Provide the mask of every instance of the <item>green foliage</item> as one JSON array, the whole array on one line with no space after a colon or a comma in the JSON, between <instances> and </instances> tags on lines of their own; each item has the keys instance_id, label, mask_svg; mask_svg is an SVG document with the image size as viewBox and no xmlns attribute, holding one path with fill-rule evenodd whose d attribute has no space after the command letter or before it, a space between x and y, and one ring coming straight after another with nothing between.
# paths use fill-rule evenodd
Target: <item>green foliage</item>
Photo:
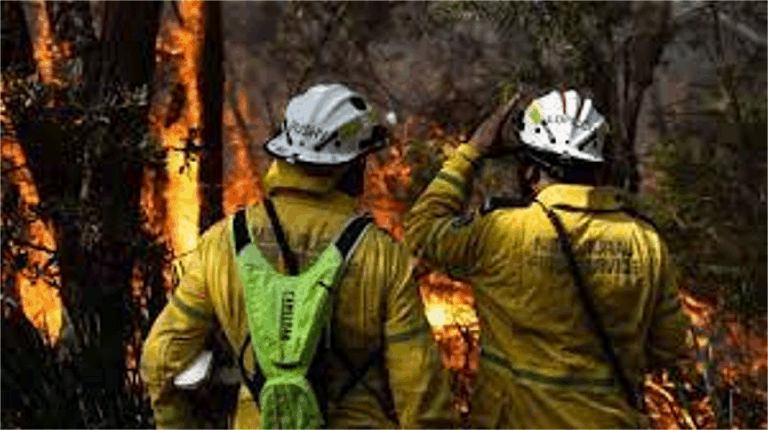
<instances>
[{"instance_id":1,"label":"green foliage","mask_svg":"<svg viewBox=\"0 0 768 430\"><path fill-rule=\"evenodd\" d=\"M652 196L654 212L663 230L679 266L685 270L687 278L691 279L696 292L724 300L725 309L748 318L764 314L766 310L766 236L766 124L765 102L758 97L745 97L741 103L750 122L735 124L723 119L716 121L712 136L704 137L690 134L676 135L661 144L656 152L654 169L662 173L656 192Z\"/></svg>"}]
</instances>

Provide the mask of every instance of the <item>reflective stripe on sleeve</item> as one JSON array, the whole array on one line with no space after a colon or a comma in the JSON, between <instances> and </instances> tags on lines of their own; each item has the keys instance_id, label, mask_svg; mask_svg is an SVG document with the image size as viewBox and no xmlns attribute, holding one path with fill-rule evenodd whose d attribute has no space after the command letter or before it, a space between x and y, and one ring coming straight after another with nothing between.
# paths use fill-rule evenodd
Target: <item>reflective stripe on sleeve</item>
<instances>
[{"instance_id":1,"label":"reflective stripe on sleeve","mask_svg":"<svg viewBox=\"0 0 768 430\"><path fill-rule=\"evenodd\" d=\"M172 295L170 302L177 308L189 316L206 322L211 319L205 312L201 310L191 306L185 303L175 295Z\"/></svg>"},{"instance_id":2,"label":"reflective stripe on sleeve","mask_svg":"<svg viewBox=\"0 0 768 430\"><path fill-rule=\"evenodd\" d=\"M431 331L427 325L417 327L398 333L393 334L387 336L387 341L395 343L400 342L404 342L421 336Z\"/></svg>"},{"instance_id":3,"label":"reflective stripe on sleeve","mask_svg":"<svg viewBox=\"0 0 768 430\"><path fill-rule=\"evenodd\" d=\"M466 185L463 180L443 171L441 171L436 175L436 179L439 179L451 185L463 194L465 193Z\"/></svg>"},{"instance_id":4,"label":"reflective stripe on sleeve","mask_svg":"<svg viewBox=\"0 0 768 430\"><path fill-rule=\"evenodd\" d=\"M556 376L544 375L530 370L517 368L513 367L509 361L503 357L487 350L483 350L481 353L483 359L495 364L504 368L517 378L559 387L560 388L585 387L604 388L618 388L613 378L592 378L573 375Z\"/></svg>"}]
</instances>

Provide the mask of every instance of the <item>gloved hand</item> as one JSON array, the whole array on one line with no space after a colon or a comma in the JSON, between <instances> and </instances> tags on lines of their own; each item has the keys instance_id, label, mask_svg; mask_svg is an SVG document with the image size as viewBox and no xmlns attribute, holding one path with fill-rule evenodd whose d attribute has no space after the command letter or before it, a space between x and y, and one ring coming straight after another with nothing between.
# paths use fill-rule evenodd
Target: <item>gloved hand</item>
<instances>
[{"instance_id":1,"label":"gloved hand","mask_svg":"<svg viewBox=\"0 0 768 430\"><path fill-rule=\"evenodd\" d=\"M514 150L518 139L515 124L510 124L509 128L504 125L510 123L509 119L520 116L528 106L534 100L534 92L527 88L521 88L511 97L509 101L499 108L477 128L470 142L470 144L475 146L479 152L485 156L491 155L504 149L508 151ZM502 132L505 128L509 129L507 133Z\"/></svg>"}]
</instances>

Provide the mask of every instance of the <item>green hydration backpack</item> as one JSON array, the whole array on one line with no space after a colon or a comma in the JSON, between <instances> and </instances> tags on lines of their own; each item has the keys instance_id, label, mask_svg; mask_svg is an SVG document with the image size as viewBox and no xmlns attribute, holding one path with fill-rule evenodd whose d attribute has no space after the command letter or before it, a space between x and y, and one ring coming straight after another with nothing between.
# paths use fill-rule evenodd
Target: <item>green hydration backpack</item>
<instances>
[{"instance_id":1,"label":"green hydration backpack","mask_svg":"<svg viewBox=\"0 0 768 430\"><path fill-rule=\"evenodd\" d=\"M343 272L349 257L371 221L370 217L358 217L349 222L334 243L323 251L315 263L299 276L295 256L291 253L271 201L267 198L264 204L289 271L288 275L277 272L264 257L250 236L243 209L235 214L232 226L232 233L237 271L243 285L249 331L263 385L248 385L261 408L261 428L321 428L324 424L324 413L308 377L309 372L325 329L329 327L332 304L332 292Z\"/></svg>"}]
</instances>

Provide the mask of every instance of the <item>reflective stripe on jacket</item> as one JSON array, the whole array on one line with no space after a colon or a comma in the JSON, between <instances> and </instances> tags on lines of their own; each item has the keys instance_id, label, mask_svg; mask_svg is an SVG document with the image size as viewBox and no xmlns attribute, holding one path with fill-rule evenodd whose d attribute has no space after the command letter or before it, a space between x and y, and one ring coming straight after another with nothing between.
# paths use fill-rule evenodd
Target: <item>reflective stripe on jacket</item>
<instances>
[{"instance_id":1,"label":"reflective stripe on jacket","mask_svg":"<svg viewBox=\"0 0 768 430\"><path fill-rule=\"evenodd\" d=\"M565 258L558 247L556 231L540 205L496 210L467 222L457 218L467 198L479 153L469 145L461 145L448 160L405 218L406 243L436 264L474 285L483 349L472 406L472 424L479 427L552 428L623 428L644 426L643 417L626 402L624 393L613 379L609 362L604 357L596 336L590 329ZM556 210L569 233L572 247L595 299L598 312L615 342L626 373L639 384L647 367L652 364L668 364L685 355L688 318L681 310L666 246L651 226L624 213L612 190L580 185L553 184L543 189L536 198L545 205Z\"/></svg>"},{"instance_id":2,"label":"reflective stripe on jacket","mask_svg":"<svg viewBox=\"0 0 768 430\"><path fill-rule=\"evenodd\" d=\"M331 355L327 378L331 393L328 428L385 427L396 426L387 417L372 391L384 392L388 383L401 427L453 427L455 418L451 403L450 372L442 367L438 351L429 329L415 282L409 278L410 256L406 248L396 242L383 230L371 226L361 240L339 285L333 333L342 351L358 368L362 368L372 350L383 349L383 359L339 402L333 397L350 378L349 372L339 360ZM187 366L202 349L212 322L217 319L233 351L239 352L248 333L242 286L236 274L229 231L232 215L212 226L202 237L196 249L184 262L185 272L171 299L154 324L144 346L141 363L141 373L147 385L158 428L177 428L194 426L182 394L172 386L172 378ZM290 246L297 256L300 270L307 268L332 241L355 212L355 200L333 188L332 180L305 176L293 166L278 160L273 165L265 181L269 190L278 191L273 200ZM260 205L246 208L246 219L263 254L277 268L284 271L278 247L265 212ZM249 391L242 385L238 405L232 420L233 428L258 428L260 423L258 410ZM251 346L245 356L246 369L253 370L254 356Z\"/></svg>"}]
</instances>

